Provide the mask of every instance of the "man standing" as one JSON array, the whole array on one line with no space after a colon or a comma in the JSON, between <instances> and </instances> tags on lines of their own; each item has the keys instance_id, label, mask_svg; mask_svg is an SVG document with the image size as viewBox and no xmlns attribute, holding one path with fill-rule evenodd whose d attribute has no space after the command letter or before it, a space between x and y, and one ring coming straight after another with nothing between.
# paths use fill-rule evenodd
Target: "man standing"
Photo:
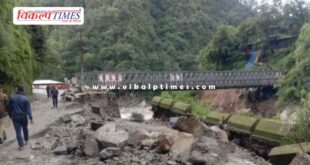
<instances>
[{"instance_id":1,"label":"man standing","mask_svg":"<svg viewBox=\"0 0 310 165\"><path fill-rule=\"evenodd\" d=\"M8 119L8 106L9 100L7 95L3 93L3 88L2 90L3 85L0 81L0 144L1 144L7 139L6 130L7 127L9 122Z\"/></svg>"},{"instance_id":2,"label":"man standing","mask_svg":"<svg viewBox=\"0 0 310 165\"><path fill-rule=\"evenodd\" d=\"M51 92L51 88L48 84L46 88L47 96L49 98L50 98Z\"/></svg>"},{"instance_id":3,"label":"man standing","mask_svg":"<svg viewBox=\"0 0 310 165\"><path fill-rule=\"evenodd\" d=\"M56 86L53 86L52 91L51 89L51 94L53 102L53 107L57 108L58 106L58 95L59 93Z\"/></svg>"},{"instance_id":4,"label":"man standing","mask_svg":"<svg viewBox=\"0 0 310 165\"><path fill-rule=\"evenodd\" d=\"M22 85L18 85L17 88L17 93L14 95L10 97L9 104L9 115L13 122L14 127L16 132L16 135L19 147L19 150L22 150L24 146L28 143L29 138L28 123L28 117L29 119L31 124L33 124L33 120L32 115L30 103L28 99L25 95L24 92L24 88ZM23 135L22 137L22 133L23 131Z\"/></svg>"}]
</instances>

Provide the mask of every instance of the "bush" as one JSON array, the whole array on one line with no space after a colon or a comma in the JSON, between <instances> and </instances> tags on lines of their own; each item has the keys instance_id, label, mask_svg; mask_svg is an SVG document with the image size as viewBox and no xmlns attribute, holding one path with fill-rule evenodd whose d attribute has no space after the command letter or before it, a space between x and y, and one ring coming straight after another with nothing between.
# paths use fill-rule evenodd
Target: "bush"
<instances>
[{"instance_id":1,"label":"bush","mask_svg":"<svg viewBox=\"0 0 310 165\"><path fill-rule=\"evenodd\" d=\"M168 98L183 102L188 104L191 105L193 115L198 118L205 118L207 114L211 109L209 105L198 100L196 96L196 92L194 91L186 91L182 92L162 92L161 95L162 98Z\"/></svg>"},{"instance_id":2,"label":"bush","mask_svg":"<svg viewBox=\"0 0 310 165\"><path fill-rule=\"evenodd\" d=\"M308 94L306 98L302 100L302 106L300 110L299 112L298 110L298 119L294 130L286 137L285 138L283 142L285 144L299 143L304 142L309 142L310 140L310 94Z\"/></svg>"}]
</instances>

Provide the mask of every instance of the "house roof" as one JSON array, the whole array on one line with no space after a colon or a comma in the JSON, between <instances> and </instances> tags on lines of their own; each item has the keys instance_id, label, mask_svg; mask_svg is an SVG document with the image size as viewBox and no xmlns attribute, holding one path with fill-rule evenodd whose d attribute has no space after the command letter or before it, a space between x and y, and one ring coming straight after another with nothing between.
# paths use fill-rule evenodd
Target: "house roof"
<instances>
[{"instance_id":1,"label":"house roof","mask_svg":"<svg viewBox=\"0 0 310 165\"><path fill-rule=\"evenodd\" d=\"M60 84L63 83L58 81L52 80L36 80L31 84L35 85L42 84Z\"/></svg>"}]
</instances>

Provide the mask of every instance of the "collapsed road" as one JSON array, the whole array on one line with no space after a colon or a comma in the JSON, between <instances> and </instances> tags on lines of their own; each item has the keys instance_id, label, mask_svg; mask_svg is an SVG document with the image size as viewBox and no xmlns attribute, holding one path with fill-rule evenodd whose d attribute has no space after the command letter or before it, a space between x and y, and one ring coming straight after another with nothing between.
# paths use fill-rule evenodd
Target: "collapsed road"
<instances>
[{"instance_id":1,"label":"collapsed road","mask_svg":"<svg viewBox=\"0 0 310 165\"><path fill-rule=\"evenodd\" d=\"M171 165L176 164L229 164L233 165L246 164L270 164L255 153L228 141L227 134L216 126L210 127L192 118L182 117L176 121L171 123L155 119L152 119L153 114L150 105L132 96L127 95L117 96L112 93L96 93L90 92L78 93L72 90L63 96L64 101L59 109L51 109L49 101L39 99L33 103L35 124L30 127L32 136L28 145L24 151L18 152L14 133L10 132L10 140L5 144L1 146L0 154L1 164L15 165L20 164L88 164L116 164L120 165L135 164L167 164Z\"/></svg>"}]
</instances>

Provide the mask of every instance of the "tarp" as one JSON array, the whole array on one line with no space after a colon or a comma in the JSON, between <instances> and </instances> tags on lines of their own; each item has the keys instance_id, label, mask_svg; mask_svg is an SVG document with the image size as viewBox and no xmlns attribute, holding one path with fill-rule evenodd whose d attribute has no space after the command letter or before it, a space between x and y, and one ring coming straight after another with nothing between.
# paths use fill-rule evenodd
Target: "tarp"
<instances>
[{"instance_id":1,"label":"tarp","mask_svg":"<svg viewBox=\"0 0 310 165\"><path fill-rule=\"evenodd\" d=\"M254 68L255 60L256 60L257 52L255 51L251 51L249 60L248 61L246 65L246 69L251 70Z\"/></svg>"}]
</instances>

